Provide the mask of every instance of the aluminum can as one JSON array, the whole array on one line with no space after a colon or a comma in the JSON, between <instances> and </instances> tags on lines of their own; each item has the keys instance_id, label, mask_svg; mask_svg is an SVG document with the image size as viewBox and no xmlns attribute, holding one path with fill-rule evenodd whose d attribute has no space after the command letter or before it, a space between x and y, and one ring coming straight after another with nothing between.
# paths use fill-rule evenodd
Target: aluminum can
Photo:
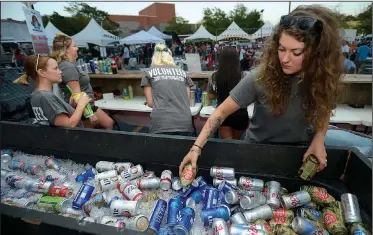
<instances>
[{"instance_id":1,"label":"aluminum can","mask_svg":"<svg viewBox=\"0 0 373 235\"><path fill-rule=\"evenodd\" d=\"M44 181L38 180L30 179L26 181L24 185L24 188L29 191L39 193L48 194L50 190L50 188L54 186L54 183L49 181Z\"/></svg>"},{"instance_id":2,"label":"aluminum can","mask_svg":"<svg viewBox=\"0 0 373 235\"><path fill-rule=\"evenodd\" d=\"M149 229L154 232L158 234L162 222L167 209L167 203L165 200L159 199L154 207L151 217L149 221Z\"/></svg>"},{"instance_id":3,"label":"aluminum can","mask_svg":"<svg viewBox=\"0 0 373 235\"><path fill-rule=\"evenodd\" d=\"M192 226L194 222L195 217L195 213L194 209L187 207L185 207L185 208L181 210L181 215L180 219L174 227L173 229L176 234L188 235L191 230Z\"/></svg>"},{"instance_id":4,"label":"aluminum can","mask_svg":"<svg viewBox=\"0 0 373 235\"><path fill-rule=\"evenodd\" d=\"M171 226L167 225L162 225L159 231L159 235L176 235L176 234L173 230Z\"/></svg>"},{"instance_id":5,"label":"aluminum can","mask_svg":"<svg viewBox=\"0 0 373 235\"><path fill-rule=\"evenodd\" d=\"M116 216L132 217L133 216L138 215L139 205L138 201L133 201L117 200L113 200L111 204L109 208L110 208L110 211L111 215Z\"/></svg>"},{"instance_id":6,"label":"aluminum can","mask_svg":"<svg viewBox=\"0 0 373 235\"><path fill-rule=\"evenodd\" d=\"M200 188L204 186L208 185L204 178L202 177L204 176L198 176L196 179L196 180L198 183Z\"/></svg>"},{"instance_id":7,"label":"aluminum can","mask_svg":"<svg viewBox=\"0 0 373 235\"><path fill-rule=\"evenodd\" d=\"M243 214L248 222L250 223L260 218L267 220L271 219L273 217L273 213L271 208L270 206L265 204L265 205L260 206L251 210L250 210L243 212Z\"/></svg>"},{"instance_id":8,"label":"aluminum can","mask_svg":"<svg viewBox=\"0 0 373 235\"><path fill-rule=\"evenodd\" d=\"M142 178L136 179L130 182L133 183L140 189L158 189L160 185L161 179L157 177L154 177L150 178Z\"/></svg>"},{"instance_id":9,"label":"aluminum can","mask_svg":"<svg viewBox=\"0 0 373 235\"><path fill-rule=\"evenodd\" d=\"M273 232L272 228L270 226L266 220L262 219L256 219L254 222L255 224L263 226L264 229L263 230L268 233L272 234Z\"/></svg>"},{"instance_id":10,"label":"aluminum can","mask_svg":"<svg viewBox=\"0 0 373 235\"><path fill-rule=\"evenodd\" d=\"M315 203L311 201L311 202L301 206L304 208L306 208L315 210L319 210L319 206Z\"/></svg>"},{"instance_id":11,"label":"aluminum can","mask_svg":"<svg viewBox=\"0 0 373 235\"><path fill-rule=\"evenodd\" d=\"M104 178L99 180L99 187L102 192L111 190L117 188L117 183L118 185L119 177L117 176L115 176L111 178Z\"/></svg>"},{"instance_id":12,"label":"aluminum can","mask_svg":"<svg viewBox=\"0 0 373 235\"><path fill-rule=\"evenodd\" d=\"M105 206L106 207L107 205L105 200L104 197L103 193L98 193L90 198L82 207L83 210L85 214L90 215L90 213L93 207L97 207L100 208ZM109 206L108 206L109 208L111 207Z\"/></svg>"},{"instance_id":13,"label":"aluminum can","mask_svg":"<svg viewBox=\"0 0 373 235\"><path fill-rule=\"evenodd\" d=\"M19 189L14 192L13 196L19 199L24 198L26 198L30 200L31 202L36 203L43 195L44 194L30 192L24 189Z\"/></svg>"},{"instance_id":14,"label":"aluminum can","mask_svg":"<svg viewBox=\"0 0 373 235\"><path fill-rule=\"evenodd\" d=\"M289 209L297 207L299 207L310 202L311 202L311 197L309 193L307 191L301 190L302 191L297 191L297 192L286 195L281 196L281 203L283 208Z\"/></svg>"},{"instance_id":15,"label":"aluminum can","mask_svg":"<svg viewBox=\"0 0 373 235\"><path fill-rule=\"evenodd\" d=\"M154 172L155 171L148 171L146 170L143 175L142 178L155 178L156 176Z\"/></svg>"},{"instance_id":16,"label":"aluminum can","mask_svg":"<svg viewBox=\"0 0 373 235\"><path fill-rule=\"evenodd\" d=\"M1 163L5 165L6 164L8 164L11 160L13 156L13 152L9 149L5 149L1 150Z\"/></svg>"},{"instance_id":17,"label":"aluminum can","mask_svg":"<svg viewBox=\"0 0 373 235\"><path fill-rule=\"evenodd\" d=\"M228 234L233 235L268 235L268 233L263 230L257 229L255 223L254 225L240 224L232 224L229 230L230 233Z\"/></svg>"},{"instance_id":18,"label":"aluminum can","mask_svg":"<svg viewBox=\"0 0 373 235\"><path fill-rule=\"evenodd\" d=\"M98 173L99 172L103 172L113 170L115 169L115 164L114 162L104 161L100 161L96 163L96 167L95 167Z\"/></svg>"},{"instance_id":19,"label":"aluminum can","mask_svg":"<svg viewBox=\"0 0 373 235\"><path fill-rule=\"evenodd\" d=\"M7 186L2 185L0 190L1 194L1 197L10 196L15 192L13 189Z\"/></svg>"},{"instance_id":20,"label":"aluminum can","mask_svg":"<svg viewBox=\"0 0 373 235\"><path fill-rule=\"evenodd\" d=\"M172 182L172 188L173 190L178 191L182 189L179 177L173 177Z\"/></svg>"},{"instance_id":21,"label":"aluminum can","mask_svg":"<svg viewBox=\"0 0 373 235\"><path fill-rule=\"evenodd\" d=\"M164 170L161 175L160 182L160 188L163 190L169 190L171 188L172 180L172 172L169 170Z\"/></svg>"},{"instance_id":22,"label":"aluminum can","mask_svg":"<svg viewBox=\"0 0 373 235\"><path fill-rule=\"evenodd\" d=\"M174 197L170 199L169 198L168 204L167 221L167 225L171 226L172 227L176 224L181 215L181 210L183 209L183 205L181 201L180 197Z\"/></svg>"},{"instance_id":23,"label":"aluminum can","mask_svg":"<svg viewBox=\"0 0 373 235\"><path fill-rule=\"evenodd\" d=\"M234 179L235 177L235 172L234 168L222 167L217 167L215 166L210 168L210 176L215 178L224 179Z\"/></svg>"},{"instance_id":24,"label":"aluminum can","mask_svg":"<svg viewBox=\"0 0 373 235\"><path fill-rule=\"evenodd\" d=\"M369 235L371 234L369 230L364 224L360 223L352 223L349 230L350 230L350 234L355 235Z\"/></svg>"},{"instance_id":25,"label":"aluminum can","mask_svg":"<svg viewBox=\"0 0 373 235\"><path fill-rule=\"evenodd\" d=\"M205 209L201 211L201 217L202 221L205 226L208 226L212 224L214 218L221 218L225 220L226 221L228 221L230 217L230 210L228 206L227 206L224 205L220 206L208 209Z\"/></svg>"},{"instance_id":26,"label":"aluminum can","mask_svg":"<svg viewBox=\"0 0 373 235\"><path fill-rule=\"evenodd\" d=\"M40 170L41 172L41 167L38 165L31 163L24 163L22 167L22 171L28 174L35 175L39 174Z\"/></svg>"},{"instance_id":27,"label":"aluminum can","mask_svg":"<svg viewBox=\"0 0 373 235\"><path fill-rule=\"evenodd\" d=\"M215 218L212 223L213 234L216 235L229 235L229 230L227 224L225 220L220 218Z\"/></svg>"},{"instance_id":28,"label":"aluminum can","mask_svg":"<svg viewBox=\"0 0 373 235\"><path fill-rule=\"evenodd\" d=\"M83 205L90 199L95 187L89 184L82 184L72 203L72 207L75 209L82 209Z\"/></svg>"},{"instance_id":29,"label":"aluminum can","mask_svg":"<svg viewBox=\"0 0 373 235\"><path fill-rule=\"evenodd\" d=\"M37 205L39 208L43 208L47 210L52 211L59 213L62 213L64 209L72 206L72 201L73 200L62 197L58 197L45 196L41 197L37 203Z\"/></svg>"},{"instance_id":30,"label":"aluminum can","mask_svg":"<svg viewBox=\"0 0 373 235\"><path fill-rule=\"evenodd\" d=\"M192 193L198 189L199 185L197 181L195 180L193 180L191 184L187 187L182 189L182 192L180 194L185 197L187 197Z\"/></svg>"},{"instance_id":31,"label":"aluminum can","mask_svg":"<svg viewBox=\"0 0 373 235\"><path fill-rule=\"evenodd\" d=\"M225 179L213 178L213 185L214 187L218 187L223 181L225 181L229 183L234 186L237 186L237 179Z\"/></svg>"},{"instance_id":32,"label":"aluminum can","mask_svg":"<svg viewBox=\"0 0 373 235\"><path fill-rule=\"evenodd\" d=\"M58 170L60 169L60 166L57 160L53 157L48 157L45 161L45 165L48 167L46 168Z\"/></svg>"},{"instance_id":33,"label":"aluminum can","mask_svg":"<svg viewBox=\"0 0 373 235\"><path fill-rule=\"evenodd\" d=\"M239 195L236 191L227 191L229 192L225 193L224 198L225 202L230 205L233 205L238 203L241 197Z\"/></svg>"},{"instance_id":34,"label":"aluminum can","mask_svg":"<svg viewBox=\"0 0 373 235\"><path fill-rule=\"evenodd\" d=\"M314 209L302 208L298 208L297 212L296 210L296 215L299 217L308 218L306 219L322 222L320 223L324 223L323 217L321 211L313 210Z\"/></svg>"},{"instance_id":35,"label":"aluminum can","mask_svg":"<svg viewBox=\"0 0 373 235\"><path fill-rule=\"evenodd\" d=\"M319 205L323 207L327 207L332 206L332 205L335 201L335 198L329 194L325 188L313 186L314 185L302 185L300 188L300 190L304 190L308 192L310 194L312 201Z\"/></svg>"},{"instance_id":36,"label":"aluminum can","mask_svg":"<svg viewBox=\"0 0 373 235\"><path fill-rule=\"evenodd\" d=\"M5 178L5 177L10 171L3 169L1 169L1 178Z\"/></svg>"},{"instance_id":37,"label":"aluminum can","mask_svg":"<svg viewBox=\"0 0 373 235\"><path fill-rule=\"evenodd\" d=\"M281 204L280 197L280 191L281 187L280 183L279 183L275 181L270 181L266 183L268 189L268 193L266 198L267 202L267 204L271 206L273 209L277 209L280 208Z\"/></svg>"},{"instance_id":38,"label":"aluminum can","mask_svg":"<svg viewBox=\"0 0 373 235\"><path fill-rule=\"evenodd\" d=\"M22 208L27 207L31 204L33 203L27 198L22 198L18 199L13 197L14 198L8 198L3 200L5 201L2 201L2 203L7 204L13 206L24 207Z\"/></svg>"},{"instance_id":39,"label":"aluminum can","mask_svg":"<svg viewBox=\"0 0 373 235\"><path fill-rule=\"evenodd\" d=\"M69 187L62 187L54 186L50 188L49 195L55 197L59 197L72 198L73 196L73 190L68 188Z\"/></svg>"},{"instance_id":40,"label":"aluminum can","mask_svg":"<svg viewBox=\"0 0 373 235\"><path fill-rule=\"evenodd\" d=\"M99 74L100 73L98 61L95 60L94 63L94 68L95 74Z\"/></svg>"},{"instance_id":41,"label":"aluminum can","mask_svg":"<svg viewBox=\"0 0 373 235\"><path fill-rule=\"evenodd\" d=\"M274 228L277 224L283 225L289 227L291 227L292 221L293 220L285 217L275 217L270 220L269 221L269 225Z\"/></svg>"},{"instance_id":42,"label":"aluminum can","mask_svg":"<svg viewBox=\"0 0 373 235\"><path fill-rule=\"evenodd\" d=\"M298 171L298 173L301 179L306 180L310 180L315 175L317 171L317 167L319 166L319 162L315 155L312 154L308 156L306 160Z\"/></svg>"},{"instance_id":43,"label":"aluminum can","mask_svg":"<svg viewBox=\"0 0 373 235\"><path fill-rule=\"evenodd\" d=\"M75 181L78 182L85 182L89 180L89 179L93 179L97 173L97 171L93 168L89 168L89 169L82 173L77 176L76 177Z\"/></svg>"},{"instance_id":44,"label":"aluminum can","mask_svg":"<svg viewBox=\"0 0 373 235\"><path fill-rule=\"evenodd\" d=\"M149 221L147 217L143 215L136 215L138 216L128 217L124 217L119 220L114 226L121 228L125 228L128 229L135 231L145 232L149 227Z\"/></svg>"},{"instance_id":45,"label":"aluminum can","mask_svg":"<svg viewBox=\"0 0 373 235\"><path fill-rule=\"evenodd\" d=\"M117 174L115 170L109 170L111 171L107 171L99 173L95 175L95 180L107 179L108 178L117 177Z\"/></svg>"},{"instance_id":46,"label":"aluminum can","mask_svg":"<svg viewBox=\"0 0 373 235\"><path fill-rule=\"evenodd\" d=\"M13 172L10 172L6 174L5 179L6 183L10 186L14 188L24 188L26 184L27 181L32 180L28 177L24 177L20 176Z\"/></svg>"},{"instance_id":47,"label":"aluminum can","mask_svg":"<svg viewBox=\"0 0 373 235\"><path fill-rule=\"evenodd\" d=\"M247 196L243 196L240 200L240 204L241 208L246 210L255 208L262 205L266 204L266 199L263 194L258 196L252 197Z\"/></svg>"},{"instance_id":48,"label":"aluminum can","mask_svg":"<svg viewBox=\"0 0 373 235\"><path fill-rule=\"evenodd\" d=\"M23 164L24 166L25 162L16 160L11 160L8 164L8 168L12 170L22 170L23 168Z\"/></svg>"},{"instance_id":49,"label":"aluminum can","mask_svg":"<svg viewBox=\"0 0 373 235\"><path fill-rule=\"evenodd\" d=\"M238 185L239 186L252 191L262 191L264 186L264 182L263 180L249 177L245 177L243 176L239 178Z\"/></svg>"},{"instance_id":50,"label":"aluminum can","mask_svg":"<svg viewBox=\"0 0 373 235\"><path fill-rule=\"evenodd\" d=\"M265 196L262 192L258 191L251 191L243 189L242 190L238 190L238 194L242 196L256 197L261 196Z\"/></svg>"},{"instance_id":51,"label":"aluminum can","mask_svg":"<svg viewBox=\"0 0 373 235\"><path fill-rule=\"evenodd\" d=\"M118 200L123 199L123 195L116 189L112 189L114 190L107 191L102 193L103 197L105 201L108 205L110 208L110 203L114 200Z\"/></svg>"},{"instance_id":52,"label":"aluminum can","mask_svg":"<svg viewBox=\"0 0 373 235\"><path fill-rule=\"evenodd\" d=\"M330 234L347 234L348 232L343 222L338 216L334 209L330 207L324 207L322 210L324 222L327 229Z\"/></svg>"},{"instance_id":53,"label":"aluminum can","mask_svg":"<svg viewBox=\"0 0 373 235\"><path fill-rule=\"evenodd\" d=\"M120 163L115 163L114 165L114 169L119 173L117 174L121 174L124 171L126 171L132 167L133 167L133 163L129 162L118 162Z\"/></svg>"},{"instance_id":54,"label":"aluminum can","mask_svg":"<svg viewBox=\"0 0 373 235\"><path fill-rule=\"evenodd\" d=\"M355 195L348 193L346 193L341 195L341 200L343 211L343 216L345 220L346 223L357 223L355 222L361 223L362 221L358 201Z\"/></svg>"},{"instance_id":55,"label":"aluminum can","mask_svg":"<svg viewBox=\"0 0 373 235\"><path fill-rule=\"evenodd\" d=\"M182 171L182 174L180 178L180 182L182 187L186 187L190 185L192 182L195 176L195 175L192 170L192 166L191 164L187 164Z\"/></svg>"},{"instance_id":56,"label":"aluminum can","mask_svg":"<svg viewBox=\"0 0 373 235\"><path fill-rule=\"evenodd\" d=\"M190 195L190 199L191 198L196 202L194 203L198 204L203 200L203 196L201 191L199 190L195 191Z\"/></svg>"},{"instance_id":57,"label":"aluminum can","mask_svg":"<svg viewBox=\"0 0 373 235\"><path fill-rule=\"evenodd\" d=\"M49 181L53 181L54 183L58 185L62 185L66 180L67 179L67 175L61 173L53 169L47 169L45 172L45 180Z\"/></svg>"},{"instance_id":58,"label":"aluminum can","mask_svg":"<svg viewBox=\"0 0 373 235\"><path fill-rule=\"evenodd\" d=\"M137 178L142 176L144 173L143 169L141 165L137 165L132 167L127 170L122 171L121 174L122 179L126 181L127 180L129 181Z\"/></svg>"},{"instance_id":59,"label":"aluminum can","mask_svg":"<svg viewBox=\"0 0 373 235\"><path fill-rule=\"evenodd\" d=\"M194 107L196 102L195 95L195 91L191 90L190 95L190 107Z\"/></svg>"},{"instance_id":60,"label":"aluminum can","mask_svg":"<svg viewBox=\"0 0 373 235\"><path fill-rule=\"evenodd\" d=\"M209 209L217 206L218 199L219 195L220 192L216 189L210 188L212 189L207 189L204 201L204 209Z\"/></svg>"},{"instance_id":61,"label":"aluminum can","mask_svg":"<svg viewBox=\"0 0 373 235\"><path fill-rule=\"evenodd\" d=\"M237 191L238 189L237 187L231 184L225 180L223 180L222 183L220 183L218 187L217 187L220 192L221 190L224 194L228 192L229 191Z\"/></svg>"},{"instance_id":62,"label":"aluminum can","mask_svg":"<svg viewBox=\"0 0 373 235\"><path fill-rule=\"evenodd\" d=\"M125 199L129 200L138 201L144 202L146 199L144 195L137 187L132 184L128 183L120 183L122 184L118 184L118 188L121 193L124 197Z\"/></svg>"},{"instance_id":63,"label":"aluminum can","mask_svg":"<svg viewBox=\"0 0 373 235\"><path fill-rule=\"evenodd\" d=\"M291 221L294 217L294 212L292 210L288 210L283 208L279 208L279 209L273 211L273 218L285 217L291 219Z\"/></svg>"},{"instance_id":64,"label":"aluminum can","mask_svg":"<svg viewBox=\"0 0 373 235\"><path fill-rule=\"evenodd\" d=\"M298 235L295 231L288 227L280 224L276 224L278 225L275 225L274 229L273 229L275 233L275 234L294 235Z\"/></svg>"},{"instance_id":65,"label":"aluminum can","mask_svg":"<svg viewBox=\"0 0 373 235\"><path fill-rule=\"evenodd\" d=\"M303 234L305 235L310 234L318 230L318 228L309 220L305 218L296 216L298 217L296 217L294 218L291 224L292 229L297 233L299 234Z\"/></svg>"},{"instance_id":66,"label":"aluminum can","mask_svg":"<svg viewBox=\"0 0 373 235\"><path fill-rule=\"evenodd\" d=\"M242 213L240 212L236 212L236 213L232 215L230 219L233 225L234 224L246 224L248 223L246 219Z\"/></svg>"}]
</instances>

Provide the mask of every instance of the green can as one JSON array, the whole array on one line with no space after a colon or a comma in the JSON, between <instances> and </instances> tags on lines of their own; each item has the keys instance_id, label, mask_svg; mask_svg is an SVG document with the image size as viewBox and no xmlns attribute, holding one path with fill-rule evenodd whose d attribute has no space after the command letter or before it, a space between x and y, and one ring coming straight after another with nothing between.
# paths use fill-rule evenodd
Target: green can
<instances>
[{"instance_id":1,"label":"green can","mask_svg":"<svg viewBox=\"0 0 373 235\"><path fill-rule=\"evenodd\" d=\"M209 106L208 92L206 91L205 90L202 94L202 103L203 107L205 107Z\"/></svg>"},{"instance_id":2,"label":"green can","mask_svg":"<svg viewBox=\"0 0 373 235\"><path fill-rule=\"evenodd\" d=\"M72 205L72 200L67 198L61 197L60 197L45 196L41 197L37 203L37 206L46 210L55 212L60 213L64 212L65 209L71 207Z\"/></svg>"},{"instance_id":3,"label":"green can","mask_svg":"<svg viewBox=\"0 0 373 235\"><path fill-rule=\"evenodd\" d=\"M328 232L331 234L336 235L347 235L348 233L347 229L344 224L343 221L341 221L339 217L335 211L333 207L326 207L322 210L324 222Z\"/></svg>"},{"instance_id":4,"label":"green can","mask_svg":"<svg viewBox=\"0 0 373 235\"><path fill-rule=\"evenodd\" d=\"M275 234L288 235L298 235L295 231L288 227L283 225L277 224L277 226L276 224L274 228L274 232Z\"/></svg>"},{"instance_id":5,"label":"green can","mask_svg":"<svg viewBox=\"0 0 373 235\"><path fill-rule=\"evenodd\" d=\"M315 175L317 171L317 167L319 166L319 162L315 155L312 155L312 154L308 156L306 160L298 171L299 176L304 180L309 180Z\"/></svg>"}]
</instances>

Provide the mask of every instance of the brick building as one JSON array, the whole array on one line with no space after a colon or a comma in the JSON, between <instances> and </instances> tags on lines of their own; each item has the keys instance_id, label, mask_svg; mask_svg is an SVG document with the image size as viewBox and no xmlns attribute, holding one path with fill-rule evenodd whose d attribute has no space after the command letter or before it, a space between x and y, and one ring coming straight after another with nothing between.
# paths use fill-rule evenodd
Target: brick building
<instances>
[{"instance_id":1,"label":"brick building","mask_svg":"<svg viewBox=\"0 0 373 235\"><path fill-rule=\"evenodd\" d=\"M172 18L176 16L175 9L175 5L166 3L153 3L153 4L144 9L139 11L139 15L110 15L107 17L113 21L118 23L122 29L122 33L118 36L123 37L128 36L141 30L147 31L150 27L155 26L158 30L163 31L166 27L168 22L172 20Z\"/></svg>"}]
</instances>

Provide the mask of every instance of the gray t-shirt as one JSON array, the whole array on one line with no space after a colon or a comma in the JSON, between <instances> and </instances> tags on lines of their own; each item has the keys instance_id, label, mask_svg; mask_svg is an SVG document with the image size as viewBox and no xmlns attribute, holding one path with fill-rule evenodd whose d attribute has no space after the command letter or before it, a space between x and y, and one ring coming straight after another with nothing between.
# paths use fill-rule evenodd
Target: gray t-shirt
<instances>
[{"instance_id":1,"label":"gray t-shirt","mask_svg":"<svg viewBox=\"0 0 373 235\"><path fill-rule=\"evenodd\" d=\"M31 94L31 98L30 100L33 111L36 119L40 124L45 125L54 125L55 118L60 114L65 114L70 117L74 112L76 110L67 103L59 98L51 92L47 91L40 91L36 90ZM77 127L84 127L81 120Z\"/></svg>"},{"instance_id":2,"label":"gray t-shirt","mask_svg":"<svg viewBox=\"0 0 373 235\"><path fill-rule=\"evenodd\" d=\"M251 118L249 127L246 134L246 140L256 142L278 142L287 143L304 142L312 140L313 134L314 132L310 129L310 125L305 116L305 111L303 107L302 99L299 93L298 78L296 77L289 77L292 82L292 90L288 105L284 114L280 116L276 117L271 113L264 90L263 86L256 82L257 74L256 70L250 71L230 93L230 95L234 101L242 107L246 107L253 103L255 104L254 108L253 117Z\"/></svg>"},{"instance_id":3,"label":"gray t-shirt","mask_svg":"<svg viewBox=\"0 0 373 235\"><path fill-rule=\"evenodd\" d=\"M150 86L152 87L152 93L153 109L151 115L151 120L152 124L150 129L150 133L181 132L188 132L192 131L192 117L190 109L190 102L187 93L187 87L192 87L194 83L184 70L174 66L156 66L145 70L141 83L141 87Z\"/></svg>"},{"instance_id":4,"label":"gray t-shirt","mask_svg":"<svg viewBox=\"0 0 373 235\"><path fill-rule=\"evenodd\" d=\"M61 61L59 64L59 68L62 72L62 78L63 82L59 84L64 96L64 100L68 103L71 95L68 89L66 88L67 82L72 81L79 81L81 91L85 92L91 99L90 103L93 107L94 103L94 95L92 87L90 83L90 78L87 73L83 72L84 71L79 71L78 67L75 64L68 61Z\"/></svg>"}]
</instances>

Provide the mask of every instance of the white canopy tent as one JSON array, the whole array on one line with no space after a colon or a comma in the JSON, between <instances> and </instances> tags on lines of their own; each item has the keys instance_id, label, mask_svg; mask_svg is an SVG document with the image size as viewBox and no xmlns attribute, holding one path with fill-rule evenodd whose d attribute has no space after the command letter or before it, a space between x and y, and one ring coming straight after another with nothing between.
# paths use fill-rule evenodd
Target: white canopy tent
<instances>
[{"instance_id":1,"label":"white canopy tent","mask_svg":"<svg viewBox=\"0 0 373 235\"><path fill-rule=\"evenodd\" d=\"M228 38L238 38L251 39L251 36L244 31L234 22L232 22L230 26L222 33L217 37L218 42L219 41ZM214 39L215 41L215 38L211 38Z\"/></svg>"},{"instance_id":2,"label":"white canopy tent","mask_svg":"<svg viewBox=\"0 0 373 235\"><path fill-rule=\"evenodd\" d=\"M200 26L196 32L190 36L185 38L184 40L186 41L190 40L207 39L211 39L215 40L215 36L208 32L203 25L200 25Z\"/></svg>"},{"instance_id":3,"label":"white canopy tent","mask_svg":"<svg viewBox=\"0 0 373 235\"><path fill-rule=\"evenodd\" d=\"M122 44L132 45L133 44L137 44L156 43L165 43L165 40L161 38L155 36L143 30L142 30L134 34L120 40L119 43Z\"/></svg>"},{"instance_id":4,"label":"white canopy tent","mask_svg":"<svg viewBox=\"0 0 373 235\"><path fill-rule=\"evenodd\" d=\"M167 35L159 31L156 27L152 26L147 32L159 38L167 40L165 39L172 39L172 36L171 35Z\"/></svg>"},{"instance_id":5,"label":"white canopy tent","mask_svg":"<svg viewBox=\"0 0 373 235\"><path fill-rule=\"evenodd\" d=\"M57 33L60 33L66 36L69 36L67 35L66 34L62 32L58 29L49 21L46 27L45 26L45 31L44 31L48 40L48 46L51 47L53 46L53 41Z\"/></svg>"},{"instance_id":6,"label":"white canopy tent","mask_svg":"<svg viewBox=\"0 0 373 235\"><path fill-rule=\"evenodd\" d=\"M259 29L253 34L252 33L252 38L255 39L263 37L267 37L271 35L273 31L274 27L271 23L268 22L266 23Z\"/></svg>"},{"instance_id":7,"label":"white canopy tent","mask_svg":"<svg viewBox=\"0 0 373 235\"><path fill-rule=\"evenodd\" d=\"M86 43L90 43L95 44L99 46L106 46L111 43L116 42L120 40L120 37L114 35L105 30L92 18L86 27L80 32L72 36L72 39L76 42L77 46L85 47Z\"/></svg>"}]
</instances>

